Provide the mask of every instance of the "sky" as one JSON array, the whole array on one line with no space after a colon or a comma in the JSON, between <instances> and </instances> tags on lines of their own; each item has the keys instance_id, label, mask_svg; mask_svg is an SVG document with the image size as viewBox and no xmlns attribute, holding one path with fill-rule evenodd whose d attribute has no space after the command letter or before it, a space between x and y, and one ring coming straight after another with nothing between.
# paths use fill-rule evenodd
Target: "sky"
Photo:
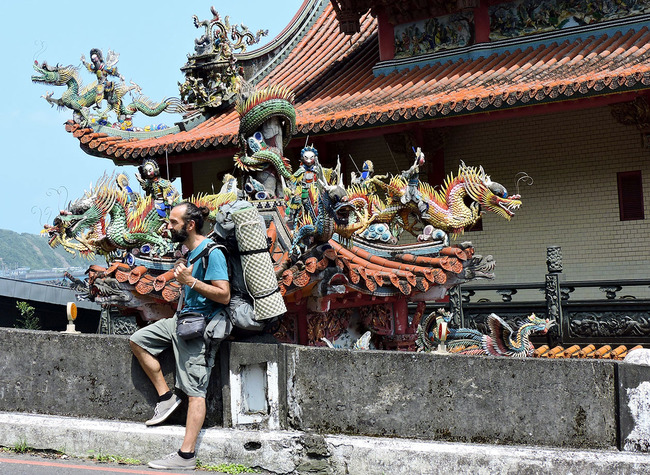
<instances>
[{"instance_id":1,"label":"sky","mask_svg":"<svg viewBox=\"0 0 650 475\"><path fill-rule=\"evenodd\" d=\"M118 69L127 82L133 80L141 86L143 94L156 102L167 96L179 96L178 83L185 79L180 70L186 62L188 53L193 52L194 42L204 31L194 27L192 15L197 15L200 20L211 20L210 6L214 5L222 18L229 15L231 24L243 23L253 32L266 28L270 32L257 46L249 47L251 51L271 41L287 26L303 2L299 0L284 0L280 2L253 0L200 2L195 0L147 2L114 0L106 3L60 2L22 0L6 2L0 7L0 162L3 166L0 170L0 229L7 229L21 233L39 233L69 201L79 197L105 173L111 174L116 168L111 160L86 155L79 147L79 141L66 131L63 124L72 117L72 111L53 108L41 96L52 90L57 99L66 87L31 83L34 61L65 65L71 64L81 66L80 57L83 53L89 61L90 48L100 48L106 55L108 48L120 54ZM164 113L152 119L141 114L134 115L134 126L163 123L172 126L181 117ZM128 174L132 188L140 191L134 176L137 168L129 166L118 169ZM84 68L80 72L85 85L95 79Z\"/></svg>"}]
</instances>

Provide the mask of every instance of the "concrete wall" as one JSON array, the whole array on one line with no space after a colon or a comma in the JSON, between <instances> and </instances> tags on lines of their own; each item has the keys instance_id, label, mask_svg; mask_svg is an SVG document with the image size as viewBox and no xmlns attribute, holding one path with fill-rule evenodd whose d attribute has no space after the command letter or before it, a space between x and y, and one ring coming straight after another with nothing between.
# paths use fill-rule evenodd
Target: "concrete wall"
<instances>
[{"instance_id":1,"label":"concrete wall","mask_svg":"<svg viewBox=\"0 0 650 475\"><path fill-rule=\"evenodd\" d=\"M605 448L617 446L615 364L598 361L564 361L521 359L500 359L373 351L358 352L315 348L292 347L287 350L289 409L289 423L292 428L320 432L422 438L462 442L543 445L562 447Z\"/></svg>"},{"instance_id":2,"label":"concrete wall","mask_svg":"<svg viewBox=\"0 0 650 475\"><path fill-rule=\"evenodd\" d=\"M221 363L213 371L208 398L207 426L223 425L247 429L292 429L313 433L393 437L462 442L604 449L627 446L631 450L650 451L650 411L643 402L650 389L648 368L608 361L515 359L377 351L355 351L259 343L232 342L222 346ZM0 412L17 412L142 422L150 418L155 401L154 391L129 349L127 336L77 335L0 328ZM173 385L172 354L162 357L165 375ZM178 412L169 423L184 424L184 411Z\"/></svg>"},{"instance_id":3,"label":"concrete wall","mask_svg":"<svg viewBox=\"0 0 650 475\"><path fill-rule=\"evenodd\" d=\"M156 394L150 382L131 353L127 336L77 335L1 328L0 333L0 411L48 414L117 420L146 421L152 416L156 400ZM211 382L206 425L222 424L222 412L219 371L214 370ZM169 352L164 352L161 360L168 383L173 386L173 355ZM173 415L172 422L183 423L185 411L181 410Z\"/></svg>"}]
</instances>

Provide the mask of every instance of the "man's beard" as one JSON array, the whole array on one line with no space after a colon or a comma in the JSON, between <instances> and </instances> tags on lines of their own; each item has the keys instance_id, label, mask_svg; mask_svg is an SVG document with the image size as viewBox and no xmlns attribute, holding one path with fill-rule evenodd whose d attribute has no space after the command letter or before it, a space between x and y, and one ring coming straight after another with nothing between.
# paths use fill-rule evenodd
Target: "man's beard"
<instances>
[{"instance_id":1,"label":"man's beard","mask_svg":"<svg viewBox=\"0 0 650 475\"><path fill-rule=\"evenodd\" d=\"M185 242L189 235L187 231L187 224L184 224L181 230L176 231L178 230L172 229L170 231L171 237L171 241L174 242L181 243Z\"/></svg>"}]
</instances>

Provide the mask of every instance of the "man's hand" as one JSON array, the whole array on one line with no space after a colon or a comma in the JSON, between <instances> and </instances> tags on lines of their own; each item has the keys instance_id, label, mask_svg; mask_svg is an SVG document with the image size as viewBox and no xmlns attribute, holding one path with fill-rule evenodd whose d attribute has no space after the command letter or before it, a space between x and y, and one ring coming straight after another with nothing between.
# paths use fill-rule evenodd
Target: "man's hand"
<instances>
[{"instance_id":1,"label":"man's hand","mask_svg":"<svg viewBox=\"0 0 650 475\"><path fill-rule=\"evenodd\" d=\"M186 285L190 285L194 282L195 278L192 276L193 264L188 267L183 263L179 261L174 269L174 275L176 280L181 284Z\"/></svg>"}]
</instances>

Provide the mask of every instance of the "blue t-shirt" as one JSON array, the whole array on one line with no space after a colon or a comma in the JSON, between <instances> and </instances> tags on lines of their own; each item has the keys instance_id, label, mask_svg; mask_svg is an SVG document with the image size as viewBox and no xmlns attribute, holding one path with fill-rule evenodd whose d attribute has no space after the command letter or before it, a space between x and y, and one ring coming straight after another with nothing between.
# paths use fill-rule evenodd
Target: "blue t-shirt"
<instances>
[{"instance_id":1,"label":"blue t-shirt","mask_svg":"<svg viewBox=\"0 0 650 475\"><path fill-rule=\"evenodd\" d=\"M209 253L207 269L203 269L203 258L196 260L192 272L192 276L201 281L208 283L221 280L228 281L228 272L226 260L224 255L220 249L214 249ZM205 297L185 284L185 301L182 310L187 311L199 312L205 315L213 316L218 311L225 307L224 306ZM203 251L203 249L212 241L209 239L205 239L193 250L188 253L188 263Z\"/></svg>"}]
</instances>

